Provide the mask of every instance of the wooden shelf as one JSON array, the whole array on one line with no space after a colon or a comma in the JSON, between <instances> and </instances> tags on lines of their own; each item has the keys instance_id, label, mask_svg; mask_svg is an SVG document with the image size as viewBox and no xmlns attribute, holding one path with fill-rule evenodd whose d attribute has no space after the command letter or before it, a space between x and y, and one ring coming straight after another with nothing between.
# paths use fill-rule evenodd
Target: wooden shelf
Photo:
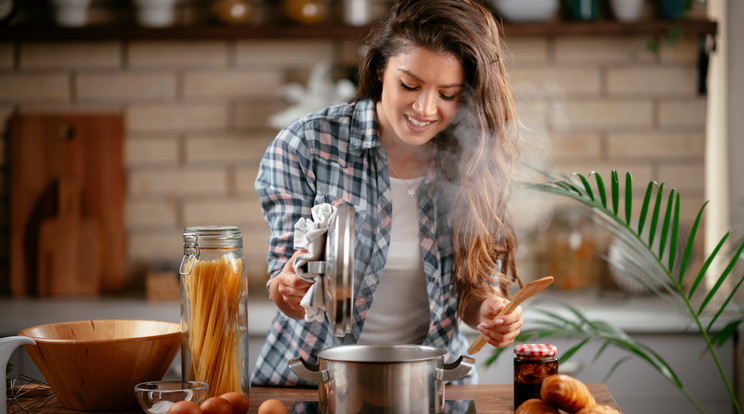
<instances>
[{"instance_id":1,"label":"wooden shelf","mask_svg":"<svg viewBox=\"0 0 744 414\"><path fill-rule=\"evenodd\" d=\"M684 33L692 35L715 34L717 30L717 22L708 20L688 20L676 21L655 20L630 23L623 23L615 21L575 22L528 23L512 24L503 24L505 36L565 36L624 35L663 34L672 29L681 29Z\"/></svg>"},{"instance_id":2,"label":"wooden shelf","mask_svg":"<svg viewBox=\"0 0 744 414\"><path fill-rule=\"evenodd\" d=\"M197 27L177 26L162 28L149 28L133 26L93 26L77 28L66 28L51 26L44 26L10 27L0 29L0 40L28 41L121 40L211 40L248 39L262 40L279 39L322 39L335 40L361 38L368 28L338 25L308 26L278 26L201 26Z\"/></svg>"},{"instance_id":3,"label":"wooden shelf","mask_svg":"<svg viewBox=\"0 0 744 414\"><path fill-rule=\"evenodd\" d=\"M78 28L66 28L51 26L15 26L0 28L0 42L51 41L74 41L189 40L301 40L308 39L362 41L371 26L359 27L329 24L316 26L276 25L239 27L235 26L201 26L195 27L179 26L164 28L147 28L131 26L93 26ZM673 31L689 36L698 37L698 91L703 96L707 91L706 80L710 52L714 49L717 22L706 20L690 20L672 21L654 20L634 23L623 23L615 21L524 23L507 23L503 25L504 38L550 36L580 36L584 37L597 36L664 36ZM709 42L709 37L713 37L713 41Z\"/></svg>"},{"instance_id":4,"label":"wooden shelf","mask_svg":"<svg viewBox=\"0 0 744 414\"><path fill-rule=\"evenodd\" d=\"M360 40L369 30L369 26L361 27L337 25L304 26L277 25L273 26L205 26L193 27L179 26L164 28L148 28L129 26L94 26L78 28L66 28L51 26L21 26L0 28L0 41L79 41L102 40L207 40L246 39L250 40L297 39ZM704 35L715 35L717 31L717 22L708 20L687 20L683 21L648 21L633 23L622 23L614 21L580 22L520 23L507 23L503 25L505 37L553 36L587 36L606 35L611 36L640 35L661 35L672 29L678 29L687 35L699 36Z\"/></svg>"}]
</instances>

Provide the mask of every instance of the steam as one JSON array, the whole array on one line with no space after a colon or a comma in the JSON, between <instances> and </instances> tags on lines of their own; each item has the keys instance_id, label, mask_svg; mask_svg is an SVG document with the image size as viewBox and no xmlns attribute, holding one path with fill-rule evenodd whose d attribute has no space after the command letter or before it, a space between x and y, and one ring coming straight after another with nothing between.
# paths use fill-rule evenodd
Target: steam
<instances>
[{"instance_id":1,"label":"steam","mask_svg":"<svg viewBox=\"0 0 744 414\"><path fill-rule=\"evenodd\" d=\"M536 171L551 171L555 169L551 134L566 132L570 127L565 112L566 93L564 89L554 82L545 82L540 86L524 81L513 84L520 122L519 160L515 165L514 179L523 182L542 182L545 178ZM538 233L545 229L550 223L557 201L545 194L516 187L510 201L510 209L518 234L525 235Z\"/></svg>"},{"instance_id":2,"label":"steam","mask_svg":"<svg viewBox=\"0 0 744 414\"><path fill-rule=\"evenodd\" d=\"M549 225L557 200L545 194L529 190L520 189L516 182L534 182L543 181L544 177L537 171L551 171L554 167L551 134L565 132L569 127L565 113L565 90L553 82L547 82L540 86L525 82L520 82L513 85L519 123L514 129L514 125L506 125L507 132L517 130L519 134L518 157L510 176L493 158L480 156L488 148L481 148L480 130L474 114L464 110L453 124L452 136L457 140L465 155L457 167L465 177L485 177L480 174L466 174L470 170L487 171L492 173L480 182L466 182L456 181L449 184L444 183L448 194L457 194L463 186L474 188L478 192L495 194L496 189L511 184L512 193L508 206L518 236L538 233ZM493 227L483 224L479 229L487 231ZM452 214L466 214L454 210ZM479 206L483 208L493 208L493 206Z\"/></svg>"}]
</instances>

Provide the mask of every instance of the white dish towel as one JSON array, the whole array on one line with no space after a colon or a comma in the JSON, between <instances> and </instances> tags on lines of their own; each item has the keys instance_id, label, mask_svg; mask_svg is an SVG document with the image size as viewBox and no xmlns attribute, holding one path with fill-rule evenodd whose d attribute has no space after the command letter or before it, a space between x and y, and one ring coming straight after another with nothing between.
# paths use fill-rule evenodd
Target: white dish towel
<instances>
[{"instance_id":1,"label":"white dish towel","mask_svg":"<svg viewBox=\"0 0 744 414\"><path fill-rule=\"evenodd\" d=\"M305 320L309 322L315 321L324 322L326 304L325 291L322 287L323 283L317 283L325 276L321 274L316 274L308 272L308 263L314 261L325 261L323 255L326 242L326 236L331 216L336 207L326 203L312 207L312 219L301 217L295 225L294 246L295 250L304 249L308 251L297 257L294 263L294 270L302 279L314 283L300 302L305 309Z\"/></svg>"}]
</instances>

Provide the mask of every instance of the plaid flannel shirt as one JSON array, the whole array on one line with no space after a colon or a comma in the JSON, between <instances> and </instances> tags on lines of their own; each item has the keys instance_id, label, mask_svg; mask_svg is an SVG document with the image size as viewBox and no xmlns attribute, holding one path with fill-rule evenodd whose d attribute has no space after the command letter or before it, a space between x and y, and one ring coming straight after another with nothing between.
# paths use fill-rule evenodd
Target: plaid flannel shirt
<instances>
[{"instance_id":1,"label":"plaid flannel shirt","mask_svg":"<svg viewBox=\"0 0 744 414\"><path fill-rule=\"evenodd\" d=\"M310 217L312 206L323 203L352 205L356 214L354 278L355 291L352 333L341 339L335 336L328 322L307 322L290 318L277 310L251 376L252 385L291 386L314 386L296 377L289 367L288 361L299 356L311 363L317 363L316 352L328 347L356 343L373 300L375 290L383 272L390 240L392 206L387 155L379 139L374 101L364 100L354 103L334 106L294 121L280 132L264 154L255 184L262 206L264 217L271 231L267 261L270 277L276 276L293 253L294 224L302 217ZM420 212L420 243L430 307L430 327L423 344L446 349L445 363L467 353L468 344L458 326L456 317L457 297L453 280L453 247L452 234L443 197L437 197L436 168L431 168L418 192L418 204ZM458 383L473 382L475 376L473 372Z\"/></svg>"}]
</instances>

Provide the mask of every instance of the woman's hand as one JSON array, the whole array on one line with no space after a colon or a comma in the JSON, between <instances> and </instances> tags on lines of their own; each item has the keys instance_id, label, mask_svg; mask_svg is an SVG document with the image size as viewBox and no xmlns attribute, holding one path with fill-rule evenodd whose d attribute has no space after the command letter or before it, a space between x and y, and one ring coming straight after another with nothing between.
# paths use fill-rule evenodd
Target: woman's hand
<instances>
[{"instance_id":1,"label":"woman's hand","mask_svg":"<svg viewBox=\"0 0 744 414\"><path fill-rule=\"evenodd\" d=\"M522 315L522 309L520 305L511 313L500 316L495 322L493 318L508 304L508 300L495 296L482 301L480 308L480 318L481 322L477 325L477 329L488 343L495 347L505 347L513 343L520 332L520 329L523 324Z\"/></svg>"},{"instance_id":2,"label":"woman's hand","mask_svg":"<svg viewBox=\"0 0 744 414\"><path fill-rule=\"evenodd\" d=\"M287 262L280 273L271 280L270 285L270 295L273 301L280 310L288 316L296 319L300 319L304 318L305 312L304 308L300 305L301 300L312 285L312 283L301 278L296 273L293 266L296 257L306 252L306 250L297 250Z\"/></svg>"}]
</instances>

